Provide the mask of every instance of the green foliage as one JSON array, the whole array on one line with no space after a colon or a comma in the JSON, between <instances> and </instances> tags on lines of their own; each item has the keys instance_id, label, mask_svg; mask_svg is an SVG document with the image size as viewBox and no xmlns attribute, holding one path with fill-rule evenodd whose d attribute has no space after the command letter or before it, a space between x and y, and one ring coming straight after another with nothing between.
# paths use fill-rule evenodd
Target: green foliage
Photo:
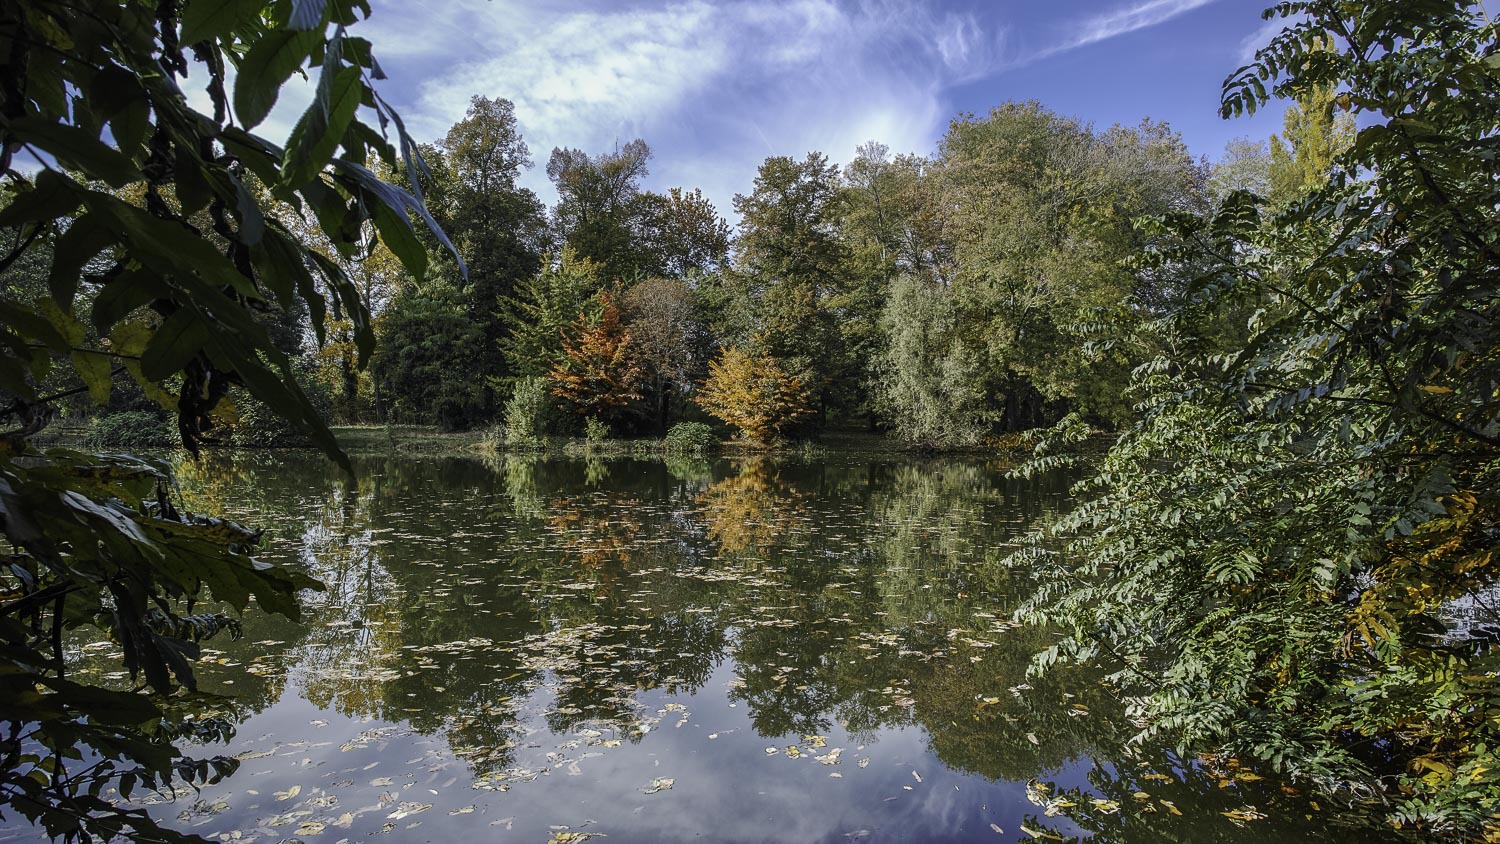
<instances>
[{"instance_id":1,"label":"green foliage","mask_svg":"<svg viewBox=\"0 0 1500 844\"><path fill-rule=\"evenodd\" d=\"M957 305L942 287L905 275L893 284L880 323L886 340L882 358L877 363L876 406L895 434L910 443L941 448L976 446L993 427L993 413L979 354L963 341Z\"/></svg>"},{"instance_id":2,"label":"green foliage","mask_svg":"<svg viewBox=\"0 0 1500 844\"><path fill-rule=\"evenodd\" d=\"M551 401L546 379L533 376L517 379L511 399L505 405L505 442L509 445L538 446L544 443L550 428L552 412Z\"/></svg>"},{"instance_id":3,"label":"green foliage","mask_svg":"<svg viewBox=\"0 0 1500 844\"><path fill-rule=\"evenodd\" d=\"M456 358L451 365L463 371L464 377L487 384L510 377L501 347L509 330L498 305L541 269L542 257L551 244L544 206L534 192L517 184L521 171L531 166L529 151L520 134L511 102L474 96L464 119L452 125L435 154L444 166L432 168L433 178L428 180L429 192L442 194L442 204L433 213L468 262L468 276L453 283L462 290L466 316L483 334L483 343L475 359Z\"/></svg>"},{"instance_id":4,"label":"green foliage","mask_svg":"<svg viewBox=\"0 0 1500 844\"><path fill-rule=\"evenodd\" d=\"M537 275L522 282L515 295L501 301L501 308L507 328L507 336L500 346L514 377L540 376L547 374L562 356L564 335L578 320L597 315L598 295L605 287L604 267L564 247L559 259L555 263L549 259Z\"/></svg>"},{"instance_id":5,"label":"green foliage","mask_svg":"<svg viewBox=\"0 0 1500 844\"><path fill-rule=\"evenodd\" d=\"M811 153L800 162L789 157L770 157L760 166L752 193L735 197L735 209L741 216L732 281L741 300L735 305L753 316L758 339L786 372L800 381L814 406L830 395L837 385L848 383L851 363L839 331L837 304L846 282L847 253L835 227L839 172L821 153Z\"/></svg>"},{"instance_id":6,"label":"green foliage","mask_svg":"<svg viewBox=\"0 0 1500 844\"><path fill-rule=\"evenodd\" d=\"M1043 584L1021 615L1058 626L1065 636L1037 660L1038 669L1062 659L1102 661L1125 695L1137 700L1143 741L1169 740L1190 749L1252 757L1330 791L1377 795L1389 807L1389 822L1429 839L1491 840L1500 834L1499 718L1500 658L1492 626L1463 619L1463 606L1491 594L1500 578L1500 293L1500 178L1492 151L1500 120L1492 98L1500 77L1493 53L1498 28L1469 4L1452 2L1282 3L1267 15L1299 19L1225 84L1225 114L1255 110L1272 94L1305 101L1326 91L1365 124L1329 176L1267 225L1252 196L1233 195L1212 219L1174 214L1157 229L1172 233L1154 266L1190 270L1188 306L1145 327L1163 353L1135 371L1141 415L1077 490L1083 501L1016 559L1034 568ZM1248 341L1224 355L1202 329L1220 315L1253 307ZM1033 470L1065 462L1063 455L1045 452ZM1075 418L1060 432L1065 442L1083 432Z\"/></svg>"},{"instance_id":7,"label":"green foliage","mask_svg":"<svg viewBox=\"0 0 1500 844\"><path fill-rule=\"evenodd\" d=\"M439 280L401 292L381 320L381 347L373 362L374 374L388 400L388 416L395 421L406 423L437 424L445 430L466 430L487 418L486 384L472 374L481 366L487 343L483 326L469 318L463 290L445 281Z\"/></svg>"},{"instance_id":8,"label":"green foliage","mask_svg":"<svg viewBox=\"0 0 1500 844\"><path fill-rule=\"evenodd\" d=\"M369 307L340 264L288 229L276 216L277 202L307 209L318 222L318 245L347 260L369 245L367 226L419 277L428 265L418 228L447 245L418 196L379 180L374 163L422 170L415 148L370 82L382 76L366 41L347 31L369 8L364 2L93 2L86 8L54 0L17 0L0 11L1 172L6 183L0 225L11 245L0 269L25 268L31 284L6 286L0 298L0 416L18 425L0 434L0 527L11 548L0 576L0 689L7 740L0 748L0 803L54 836L76 841L125 834L156 840L177 839L140 810L120 808L104 798L105 787L166 789L216 780L235 768L233 759L186 759L173 742L182 736L207 740L230 732L222 718L189 724L173 690L193 687L199 641L238 627L234 617L253 601L265 611L296 617L298 591L319 585L296 571L253 559L258 534L228 522L187 514L171 498L166 470L135 458L37 450L31 442L74 388L54 392L52 378L76 379L97 405L109 401L114 378L128 374L151 399L176 411L181 443L192 451L219 434L215 411L233 386L274 408L331 457L350 465L297 381L278 318L305 306L320 343L328 311L347 318L361 364L374 342ZM136 691L112 691L67 679L73 657L62 646L72 630L96 626L121 646ZM266 117L283 82L304 68L315 81L312 101L282 149L247 131ZM198 112L178 85L188 74L190 54L211 111ZM362 108L399 130L395 143L361 119ZM40 163L34 178L21 175L19 153Z\"/></svg>"},{"instance_id":9,"label":"green foliage","mask_svg":"<svg viewBox=\"0 0 1500 844\"><path fill-rule=\"evenodd\" d=\"M731 242L729 226L699 189L688 191L674 187L663 195L648 191L638 194L633 203L637 217L636 226L641 275L683 279L720 270L727 261Z\"/></svg>"},{"instance_id":10,"label":"green foliage","mask_svg":"<svg viewBox=\"0 0 1500 844\"><path fill-rule=\"evenodd\" d=\"M653 206L641 204L639 182L646 174L651 152L644 140L634 139L613 152L592 156L578 149L554 148L547 165L547 173L557 190L560 200L554 211L554 221L560 242L580 258L596 264L605 282L632 282L650 270L642 256L643 241L639 236L643 211Z\"/></svg>"},{"instance_id":11,"label":"green foliage","mask_svg":"<svg viewBox=\"0 0 1500 844\"><path fill-rule=\"evenodd\" d=\"M586 441L590 443L601 443L611 438L610 426L597 416L589 416L585 422L584 431Z\"/></svg>"},{"instance_id":12,"label":"green foliage","mask_svg":"<svg viewBox=\"0 0 1500 844\"><path fill-rule=\"evenodd\" d=\"M1353 144L1356 128L1353 115L1338 110L1333 85L1317 85L1306 88L1284 115L1284 133L1270 138L1266 189L1264 193L1274 208L1281 208L1325 184L1333 173L1336 161Z\"/></svg>"},{"instance_id":13,"label":"green foliage","mask_svg":"<svg viewBox=\"0 0 1500 844\"><path fill-rule=\"evenodd\" d=\"M707 452L717 444L718 439L712 426L699 422L679 422L670 428L663 440L662 445L664 451L674 454L691 454Z\"/></svg>"},{"instance_id":14,"label":"green foliage","mask_svg":"<svg viewBox=\"0 0 1500 844\"><path fill-rule=\"evenodd\" d=\"M228 443L238 447L268 447L272 448L305 447L310 444L307 435L270 407L241 390L233 390L231 394L236 418L228 424L229 434ZM306 394L317 410L326 417L332 408L332 398L326 385L313 379L305 366L296 366L295 370Z\"/></svg>"},{"instance_id":15,"label":"green foliage","mask_svg":"<svg viewBox=\"0 0 1500 844\"><path fill-rule=\"evenodd\" d=\"M1137 216L1203 207L1202 175L1175 132L1149 120L1134 128L1116 127L1100 132L1032 103L1007 103L983 118L962 118L951 125L937 166L956 264L950 289L964 329L961 339L995 397L993 410L1003 430L1020 430L1051 422L1064 410L1075 410L1108 425L1128 421L1131 409L1121 398L1134 362L1121 348L1091 345L1096 326L1130 326L1174 305L1174 292L1154 279L1132 274L1124 263L1150 244L1132 224Z\"/></svg>"},{"instance_id":16,"label":"green foliage","mask_svg":"<svg viewBox=\"0 0 1500 844\"><path fill-rule=\"evenodd\" d=\"M1210 170L1209 191L1216 205L1221 203L1231 195L1241 191L1263 197L1269 195L1271 178L1271 158L1267 143L1246 138L1237 138L1226 144L1223 156Z\"/></svg>"},{"instance_id":17,"label":"green foliage","mask_svg":"<svg viewBox=\"0 0 1500 844\"><path fill-rule=\"evenodd\" d=\"M172 447L178 442L174 431L161 414L143 411L123 411L100 416L93 420L84 438L84 444L91 449L144 448Z\"/></svg>"}]
</instances>

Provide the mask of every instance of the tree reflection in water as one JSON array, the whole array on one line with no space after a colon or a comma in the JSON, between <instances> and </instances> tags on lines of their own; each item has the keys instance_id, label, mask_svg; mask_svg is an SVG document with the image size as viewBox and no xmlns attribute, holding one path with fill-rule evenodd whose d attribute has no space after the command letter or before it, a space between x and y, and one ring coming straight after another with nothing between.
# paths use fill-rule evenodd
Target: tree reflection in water
<instances>
[{"instance_id":1,"label":"tree reflection in water","mask_svg":"<svg viewBox=\"0 0 1500 844\"><path fill-rule=\"evenodd\" d=\"M1008 784L1035 804L1025 827L1041 836L1092 833L1097 841L1261 841L1295 827L1302 840L1335 840L1338 831L1305 823L1310 803L1252 772L1127 744L1135 729L1108 687L1080 670L1029 682L1026 667L1053 639L1045 630L1013 628L1007 618L1028 583L994 562L1026 522L1066 501L1067 480L1007 481L997 467L971 461L837 460L558 460L517 453L486 462L453 458L359 459L356 482L314 457L292 454L208 455L180 469L190 505L272 528L272 553L300 559L329 589L314 595L300 627L253 615L242 640L226 646L204 688L233 694L241 717L298 699L376 725L350 744L383 747L391 724L443 740L482 788L553 788L538 777L616 748L643 746L650 731L689 723L688 704L739 706L763 745L800 745L852 780L889 737L919 729L931 754L953 774ZM836 731L846 740L831 762L819 742Z\"/></svg>"}]
</instances>

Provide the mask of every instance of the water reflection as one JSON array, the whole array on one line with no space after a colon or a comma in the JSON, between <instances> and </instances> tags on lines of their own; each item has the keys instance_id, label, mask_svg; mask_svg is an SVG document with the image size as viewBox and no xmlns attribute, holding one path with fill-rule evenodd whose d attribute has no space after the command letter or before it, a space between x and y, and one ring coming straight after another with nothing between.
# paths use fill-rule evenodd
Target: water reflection
<instances>
[{"instance_id":1,"label":"water reflection","mask_svg":"<svg viewBox=\"0 0 1500 844\"><path fill-rule=\"evenodd\" d=\"M613 840L1060 840L1092 833L1096 841L1264 841L1296 831L1298 840L1345 840L1314 803L1248 771L1126 744L1135 731L1108 686L1078 670L1028 682L1025 667L1051 638L1005 621L1028 585L994 563L1028 521L1066 501L1066 479L1010 482L995 467L972 461L556 460L517 454L497 460L366 458L351 481L313 455L214 455L181 469L190 506L270 527L272 553L307 566L329 589L310 596L303 624L252 616L243 640L222 645L204 688L234 696L243 723L234 747L246 769L182 812L184 826L248 840L327 834L400 833L422 823L423 838L501 827L538 842L555 833L606 833Z\"/></svg>"}]
</instances>

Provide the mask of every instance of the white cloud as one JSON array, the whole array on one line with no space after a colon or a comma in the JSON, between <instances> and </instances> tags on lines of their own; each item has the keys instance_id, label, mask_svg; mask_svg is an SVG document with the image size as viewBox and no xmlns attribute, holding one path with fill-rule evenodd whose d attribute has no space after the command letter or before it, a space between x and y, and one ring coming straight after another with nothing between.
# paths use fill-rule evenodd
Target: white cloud
<instances>
[{"instance_id":1,"label":"white cloud","mask_svg":"<svg viewBox=\"0 0 1500 844\"><path fill-rule=\"evenodd\" d=\"M860 142L878 137L897 149L930 150L946 116L943 88L982 75L996 67L1004 39L971 16L934 13L915 0L866 0L853 5L827 0L744 0L732 3L678 0L664 4L554 10L523 3L468 0L416 11L413 4L383 4L357 34L368 36L394 76L422 76L422 82L400 99L409 127L421 138L437 138L462 115L472 94L510 98L538 165L555 145L597 152L640 136L656 149L651 184L701 186L727 214L733 193L748 189L755 163L772 154L799 155L817 148L837 160L849 157ZM552 195L539 166L523 180L545 196Z\"/></svg>"},{"instance_id":2,"label":"white cloud","mask_svg":"<svg viewBox=\"0 0 1500 844\"><path fill-rule=\"evenodd\" d=\"M394 78L395 101L418 138L435 139L464 114L472 94L511 99L536 163L543 164L553 146L578 147L594 154L641 136L655 149L651 186L701 186L727 216L733 194L749 189L756 164L767 156L823 151L836 161L847 160L862 141L878 139L897 151L931 151L952 112L946 93L954 86L1168 20L1214 0L1142 0L1093 17L1035 51L1015 52L1009 25L972 14L939 10L924 0L656 0L567 4L565 9L532 0L457 0L439 5L383 1L356 33L370 38ZM545 198L554 196L539 165L522 179Z\"/></svg>"}]
</instances>

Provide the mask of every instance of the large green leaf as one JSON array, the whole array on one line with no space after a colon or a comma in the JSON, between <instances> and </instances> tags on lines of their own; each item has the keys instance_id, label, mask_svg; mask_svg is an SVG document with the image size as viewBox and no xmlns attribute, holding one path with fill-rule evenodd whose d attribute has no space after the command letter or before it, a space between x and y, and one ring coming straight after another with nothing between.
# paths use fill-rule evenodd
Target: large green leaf
<instances>
[{"instance_id":1,"label":"large green leaf","mask_svg":"<svg viewBox=\"0 0 1500 844\"><path fill-rule=\"evenodd\" d=\"M211 330L193 307L182 307L171 315L156 331L141 356L141 368L146 377L159 381L179 372L201 351L211 335Z\"/></svg>"},{"instance_id":2,"label":"large green leaf","mask_svg":"<svg viewBox=\"0 0 1500 844\"><path fill-rule=\"evenodd\" d=\"M220 39L238 30L241 26L254 20L265 5L265 0L190 0L182 12L181 42L187 44L195 44L201 41Z\"/></svg>"},{"instance_id":3,"label":"large green leaf","mask_svg":"<svg viewBox=\"0 0 1500 844\"><path fill-rule=\"evenodd\" d=\"M236 112L242 126L247 129L255 127L263 121L277 101L280 90L294 72L299 69L323 38L319 31L279 30L269 33L252 47L238 62L233 99Z\"/></svg>"},{"instance_id":4,"label":"large green leaf","mask_svg":"<svg viewBox=\"0 0 1500 844\"><path fill-rule=\"evenodd\" d=\"M118 188L142 178L140 168L127 156L82 128L52 120L43 115L32 115L12 121L7 130L17 140L32 145L73 169Z\"/></svg>"},{"instance_id":5,"label":"large green leaf","mask_svg":"<svg viewBox=\"0 0 1500 844\"><path fill-rule=\"evenodd\" d=\"M360 104L364 89L360 68L354 67L336 68L326 64L316 98L299 120L290 135L284 155L282 177L284 184L295 186L314 179L332 156Z\"/></svg>"}]
</instances>

